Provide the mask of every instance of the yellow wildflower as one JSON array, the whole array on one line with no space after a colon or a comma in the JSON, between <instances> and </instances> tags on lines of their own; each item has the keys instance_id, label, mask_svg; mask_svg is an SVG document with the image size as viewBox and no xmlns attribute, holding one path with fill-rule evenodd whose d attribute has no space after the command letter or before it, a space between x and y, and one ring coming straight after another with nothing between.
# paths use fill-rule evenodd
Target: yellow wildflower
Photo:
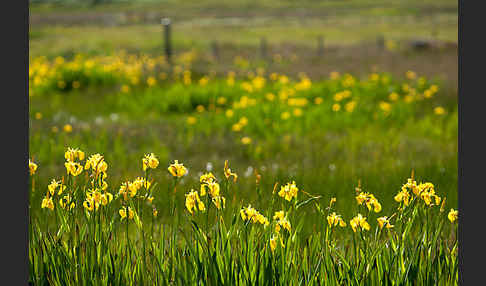
<instances>
[{"instance_id":1,"label":"yellow wildflower","mask_svg":"<svg viewBox=\"0 0 486 286\"><path fill-rule=\"evenodd\" d=\"M287 183L284 187L283 185L278 193L279 196L284 198L288 201L290 201L293 197L297 198L297 194L299 190L296 185L294 180L292 183Z\"/></svg>"},{"instance_id":2,"label":"yellow wildflower","mask_svg":"<svg viewBox=\"0 0 486 286\"><path fill-rule=\"evenodd\" d=\"M71 174L72 176L76 176L80 174L83 170L83 169L82 165L76 162L68 161L69 162L65 162L65 166L68 175Z\"/></svg>"},{"instance_id":3,"label":"yellow wildflower","mask_svg":"<svg viewBox=\"0 0 486 286\"><path fill-rule=\"evenodd\" d=\"M350 222L350 224L354 232L356 232L356 230L359 226L361 229L362 230L370 230L370 226L366 220L366 217L364 217L360 214L357 215L357 216L353 218Z\"/></svg>"},{"instance_id":4,"label":"yellow wildflower","mask_svg":"<svg viewBox=\"0 0 486 286\"><path fill-rule=\"evenodd\" d=\"M451 209L449 213L448 214L448 218L452 223L456 221L458 217L458 210Z\"/></svg>"},{"instance_id":5,"label":"yellow wildflower","mask_svg":"<svg viewBox=\"0 0 486 286\"><path fill-rule=\"evenodd\" d=\"M29 171L30 175L34 175L38 167L36 163L35 163L29 159Z\"/></svg>"},{"instance_id":6,"label":"yellow wildflower","mask_svg":"<svg viewBox=\"0 0 486 286\"><path fill-rule=\"evenodd\" d=\"M382 217L378 218L377 219L378 223L381 230L383 227L389 228L393 228L394 226L395 225L391 225L389 220L387 216Z\"/></svg>"},{"instance_id":7,"label":"yellow wildflower","mask_svg":"<svg viewBox=\"0 0 486 286\"><path fill-rule=\"evenodd\" d=\"M439 106L434 108L434 113L437 115L441 115L445 114L445 109L443 107Z\"/></svg>"},{"instance_id":8,"label":"yellow wildflower","mask_svg":"<svg viewBox=\"0 0 486 286\"><path fill-rule=\"evenodd\" d=\"M185 194L186 198L185 203L187 209L191 214L192 215L194 210L205 211L205 206L203 202L201 201L197 192L197 191L192 190L187 194Z\"/></svg>"},{"instance_id":9,"label":"yellow wildflower","mask_svg":"<svg viewBox=\"0 0 486 286\"><path fill-rule=\"evenodd\" d=\"M212 201L216 207L218 209L225 208L225 198L221 196L215 196L217 197L212 197Z\"/></svg>"},{"instance_id":10,"label":"yellow wildflower","mask_svg":"<svg viewBox=\"0 0 486 286\"><path fill-rule=\"evenodd\" d=\"M63 128L64 132L68 133L72 132L73 129L71 125L69 124L65 124Z\"/></svg>"},{"instance_id":11,"label":"yellow wildflower","mask_svg":"<svg viewBox=\"0 0 486 286\"><path fill-rule=\"evenodd\" d=\"M252 140L251 139L250 137L245 136L244 138L243 136L241 140L242 144L246 145L250 144Z\"/></svg>"},{"instance_id":12,"label":"yellow wildflower","mask_svg":"<svg viewBox=\"0 0 486 286\"><path fill-rule=\"evenodd\" d=\"M233 180L235 184L236 183L238 176L237 174L231 171L228 164L228 160L225 160L224 167L224 174L227 179L228 179L232 176L233 176Z\"/></svg>"},{"instance_id":13,"label":"yellow wildflower","mask_svg":"<svg viewBox=\"0 0 486 286\"><path fill-rule=\"evenodd\" d=\"M330 227L336 226L338 225L342 227L345 227L346 225L345 221L342 219L340 215L337 215L334 211L333 213L327 216L327 220Z\"/></svg>"},{"instance_id":14,"label":"yellow wildflower","mask_svg":"<svg viewBox=\"0 0 486 286\"><path fill-rule=\"evenodd\" d=\"M122 220L127 217L127 211L128 213L128 219L133 219L134 215L134 211L130 208L132 207L122 207L119 211L119 212L121 219Z\"/></svg>"},{"instance_id":15,"label":"yellow wildflower","mask_svg":"<svg viewBox=\"0 0 486 286\"><path fill-rule=\"evenodd\" d=\"M42 200L41 207L42 208L49 208L47 209L53 210L54 208L54 206L53 202L52 197L49 197L48 195Z\"/></svg>"},{"instance_id":16,"label":"yellow wildflower","mask_svg":"<svg viewBox=\"0 0 486 286\"><path fill-rule=\"evenodd\" d=\"M142 160L143 166L143 170L146 171L148 167L149 168L154 169L159 165L159 162L154 153L149 153L151 154L146 154Z\"/></svg>"},{"instance_id":17,"label":"yellow wildflower","mask_svg":"<svg viewBox=\"0 0 486 286\"><path fill-rule=\"evenodd\" d=\"M48 186L49 193L50 193L52 197L55 193L57 189L58 191L58 195L62 194L62 193L66 188L66 186L64 185L62 185L61 181L56 181L54 178Z\"/></svg>"},{"instance_id":18,"label":"yellow wildflower","mask_svg":"<svg viewBox=\"0 0 486 286\"><path fill-rule=\"evenodd\" d=\"M178 160L175 160L173 164L172 164L168 167L168 171L175 177L180 177L184 176L187 172L187 170L183 165L183 164L178 162Z\"/></svg>"},{"instance_id":19,"label":"yellow wildflower","mask_svg":"<svg viewBox=\"0 0 486 286\"><path fill-rule=\"evenodd\" d=\"M76 148L72 148L68 147L68 149L65 153L65 159L68 161L72 161L73 163L75 159L84 160L85 156L85 153L82 151Z\"/></svg>"}]
</instances>

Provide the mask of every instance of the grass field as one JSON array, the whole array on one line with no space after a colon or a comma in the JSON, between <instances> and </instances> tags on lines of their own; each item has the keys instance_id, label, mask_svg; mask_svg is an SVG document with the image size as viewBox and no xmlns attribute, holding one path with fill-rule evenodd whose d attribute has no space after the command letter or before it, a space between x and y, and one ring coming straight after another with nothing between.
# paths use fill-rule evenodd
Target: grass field
<instances>
[{"instance_id":1,"label":"grass field","mask_svg":"<svg viewBox=\"0 0 486 286\"><path fill-rule=\"evenodd\" d=\"M29 277L34 285L432 285L457 285L457 135L458 129L457 86L457 48L446 43L457 38L457 3L446 1L397 1L393 4L374 1L310 1L299 11L293 2L273 1L254 2L239 0L224 5L213 1L119 4L90 6L31 5L29 84L29 135L30 199ZM147 12L179 15L174 23L174 45L177 49L171 66L162 54L161 27L151 22ZM419 51L410 47L408 40L434 32L437 23L436 43L429 50ZM127 13L123 24L104 26L96 21L109 15ZM325 35L325 55L316 55L315 37ZM260 56L259 39L264 36L270 43L267 57ZM208 45L215 39L220 43L220 57L216 60ZM246 19L245 23L216 19L215 15ZM374 40L384 33L387 40L384 47L378 47Z\"/></svg>"}]
</instances>

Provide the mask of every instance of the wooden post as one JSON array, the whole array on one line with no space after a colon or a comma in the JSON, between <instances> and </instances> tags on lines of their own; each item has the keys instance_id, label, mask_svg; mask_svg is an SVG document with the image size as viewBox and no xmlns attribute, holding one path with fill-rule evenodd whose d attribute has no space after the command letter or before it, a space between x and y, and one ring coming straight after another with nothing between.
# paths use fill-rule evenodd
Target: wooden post
<instances>
[{"instance_id":1,"label":"wooden post","mask_svg":"<svg viewBox=\"0 0 486 286\"><path fill-rule=\"evenodd\" d=\"M317 39L317 56L319 57L324 55L324 39L322 35L319 35Z\"/></svg>"},{"instance_id":2,"label":"wooden post","mask_svg":"<svg viewBox=\"0 0 486 286\"><path fill-rule=\"evenodd\" d=\"M268 58L267 57L267 42L265 37L261 37L260 42L260 49L261 57L264 59Z\"/></svg>"},{"instance_id":3,"label":"wooden post","mask_svg":"<svg viewBox=\"0 0 486 286\"><path fill-rule=\"evenodd\" d=\"M377 45L379 49L384 49L385 45L385 39L384 35L379 35L377 38Z\"/></svg>"},{"instance_id":4,"label":"wooden post","mask_svg":"<svg viewBox=\"0 0 486 286\"><path fill-rule=\"evenodd\" d=\"M164 28L164 37L165 53L166 59L169 64L172 64L172 58L171 60L172 55L171 38L171 22L170 18L162 18L161 23Z\"/></svg>"},{"instance_id":5,"label":"wooden post","mask_svg":"<svg viewBox=\"0 0 486 286\"><path fill-rule=\"evenodd\" d=\"M215 60L219 60L219 49L218 44L216 40L213 40L211 43L211 48L212 54Z\"/></svg>"}]
</instances>

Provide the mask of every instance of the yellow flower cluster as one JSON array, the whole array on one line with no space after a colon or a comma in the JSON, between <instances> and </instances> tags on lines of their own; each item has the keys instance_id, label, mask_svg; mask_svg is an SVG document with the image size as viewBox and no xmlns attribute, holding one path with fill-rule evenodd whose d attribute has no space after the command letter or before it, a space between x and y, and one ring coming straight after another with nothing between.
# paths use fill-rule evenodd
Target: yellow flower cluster
<instances>
[{"instance_id":1,"label":"yellow flower cluster","mask_svg":"<svg viewBox=\"0 0 486 286\"><path fill-rule=\"evenodd\" d=\"M122 220L127 217L127 212L128 214L128 219L133 219L134 217L134 211L130 208L132 207L123 207L119 210L119 214L121 218L121 220Z\"/></svg>"},{"instance_id":2,"label":"yellow flower cluster","mask_svg":"<svg viewBox=\"0 0 486 286\"><path fill-rule=\"evenodd\" d=\"M220 186L218 182L216 180L215 176L210 172L211 173L204 174L200 176L200 181L201 185L200 192L201 196L205 196L207 193L211 199L213 203L216 207L218 209L224 208L225 206L225 198L220 195Z\"/></svg>"},{"instance_id":3,"label":"yellow flower cluster","mask_svg":"<svg viewBox=\"0 0 486 286\"><path fill-rule=\"evenodd\" d=\"M382 208L381 204L378 201L373 194L368 193L364 192L359 192L356 198L358 205L360 205L365 204L369 211L373 208L373 209L376 213L380 212Z\"/></svg>"},{"instance_id":4,"label":"yellow flower cluster","mask_svg":"<svg viewBox=\"0 0 486 286\"><path fill-rule=\"evenodd\" d=\"M339 225L340 227L344 227L346 226L346 222L342 219L340 215L338 215L334 212L327 216L327 220L330 227L336 226Z\"/></svg>"},{"instance_id":5,"label":"yellow flower cluster","mask_svg":"<svg viewBox=\"0 0 486 286\"><path fill-rule=\"evenodd\" d=\"M284 187L283 185L278 193L279 196L284 198L285 200L290 201L293 199L291 198L297 198L297 194L299 190L296 185L294 180L292 183L287 183Z\"/></svg>"},{"instance_id":6,"label":"yellow flower cluster","mask_svg":"<svg viewBox=\"0 0 486 286\"><path fill-rule=\"evenodd\" d=\"M275 212L273 219L276 220L275 231L277 233L279 233L281 228L283 227L285 229L290 233L291 231L291 225L287 218L286 218L283 210L281 211Z\"/></svg>"},{"instance_id":7,"label":"yellow flower cluster","mask_svg":"<svg viewBox=\"0 0 486 286\"><path fill-rule=\"evenodd\" d=\"M113 200L113 196L111 193L107 192L103 192L103 193L98 189L91 189L86 192L86 198L84 202L83 203L84 208L89 211L99 210L98 209L101 205L105 206Z\"/></svg>"},{"instance_id":8,"label":"yellow flower cluster","mask_svg":"<svg viewBox=\"0 0 486 286\"><path fill-rule=\"evenodd\" d=\"M417 183L413 178L409 178L406 183L402 186L401 191L394 197L395 201L399 202L403 202L405 206L408 206L413 199L411 198L410 191L417 197L421 199L427 206L440 205L441 199L435 192L434 185L429 182L417 184Z\"/></svg>"},{"instance_id":9,"label":"yellow flower cluster","mask_svg":"<svg viewBox=\"0 0 486 286\"><path fill-rule=\"evenodd\" d=\"M197 191L191 190L188 194L184 195L186 196L185 204L187 209L191 214L192 215L194 210L198 210L204 212L205 210L205 206L203 202L201 201Z\"/></svg>"},{"instance_id":10,"label":"yellow flower cluster","mask_svg":"<svg viewBox=\"0 0 486 286\"><path fill-rule=\"evenodd\" d=\"M370 230L370 226L368 222L366 221L366 217L364 217L360 214L358 212L358 215L352 219L351 218L350 225L355 233L358 228L358 227L362 230Z\"/></svg>"},{"instance_id":11,"label":"yellow flower cluster","mask_svg":"<svg viewBox=\"0 0 486 286\"><path fill-rule=\"evenodd\" d=\"M250 221L253 223L257 223L257 222L265 226L265 227L270 224L269 223L268 219L261 214L255 209L251 207L251 205L247 206L249 207L244 207L244 208L240 210L240 215L244 222L245 221Z\"/></svg>"}]
</instances>

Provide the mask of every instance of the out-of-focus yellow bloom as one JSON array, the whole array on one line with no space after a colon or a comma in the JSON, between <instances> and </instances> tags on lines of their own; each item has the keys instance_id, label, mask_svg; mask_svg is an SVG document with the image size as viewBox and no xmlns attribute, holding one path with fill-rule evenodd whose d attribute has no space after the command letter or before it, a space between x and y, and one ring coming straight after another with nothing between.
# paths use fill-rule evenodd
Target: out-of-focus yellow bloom
<instances>
[{"instance_id":1,"label":"out-of-focus yellow bloom","mask_svg":"<svg viewBox=\"0 0 486 286\"><path fill-rule=\"evenodd\" d=\"M42 119L42 113L38 112L35 113L35 118L38 120Z\"/></svg>"},{"instance_id":2,"label":"out-of-focus yellow bloom","mask_svg":"<svg viewBox=\"0 0 486 286\"><path fill-rule=\"evenodd\" d=\"M79 81L74 81L72 82L72 86L75 90L76 89L80 88L81 85Z\"/></svg>"},{"instance_id":3,"label":"out-of-focus yellow bloom","mask_svg":"<svg viewBox=\"0 0 486 286\"><path fill-rule=\"evenodd\" d=\"M340 215L337 215L334 211L333 213L327 216L327 220L330 227L336 226L339 225L340 227L344 227L346 226L346 222L342 219Z\"/></svg>"},{"instance_id":4,"label":"out-of-focus yellow bloom","mask_svg":"<svg viewBox=\"0 0 486 286\"><path fill-rule=\"evenodd\" d=\"M393 224L392 226L387 216L383 216L385 217L381 217L377 218L378 223L381 230L384 227L389 228L393 228L394 226Z\"/></svg>"},{"instance_id":5,"label":"out-of-focus yellow bloom","mask_svg":"<svg viewBox=\"0 0 486 286\"><path fill-rule=\"evenodd\" d=\"M399 97L399 95L397 93L393 92L389 95L389 99L392 101L397 101Z\"/></svg>"},{"instance_id":6,"label":"out-of-focus yellow bloom","mask_svg":"<svg viewBox=\"0 0 486 286\"><path fill-rule=\"evenodd\" d=\"M156 217L157 217L158 213L157 209L154 208L153 211L153 216Z\"/></svg>"},{"instance_id":7,"label":"out-of-focus yellow bloom","mask_svg":"<svg viewBox=\"0 0 486 286\"><path fill-rule=\"evenodd\" d=\"M186 198L185 203L187 209L191 214L192 215L194 211L198 211L197 210L205 212L205 206L203 202L201 201L197 192L197 191L192 190L187 194L185 194Z\"/></svg>"},{"instance_id":8,"label":"out-of-focus yellow bloom","mask_svg":"<svg viewBox=\"0 0 486 286\"><path fill-rule=\"evenodd\" d=\"M432 93L434 93L438 92L439 89L437 85L432 85L429 87L429 91L430 89Z\"/></svg>"},{"instance_id":9,"label":"out-of-focus yellow bloom","mask_svg":"<svg viewBox=\"0 0 486 286\"><path fill-rule=\"evenodd\" d=\"M82 160L84 160L85 156L85 153L82 151L76 148L71 148L69 146L67 151L66 151L64 156L67 161L69 161L73 162L77 159Z\"/></svg>"},{"instance_id":10,"label":"out-of-focus yellow bloom","mask_svg":"<svg viewBox=\"0 0 486 286\"><path fill-rule=\"evenodd\" d=\"M293 111L293 115L297 117L298 117L302 116L303 112L302 113L302 109L298 108L295 108Z\"/></svg>"},{"instance_id":11,"label":"out-of-focus yellow bloom","mask_svg":"<svg viewBox=\"0 0 486 286\"><path fill-rule=\"evenodd\" d=\"M457 220L458 216L458 210L455 210L451 208L450 212L448 214L448 219L453 223Z\"/></svg>"},{"instance_id":12,"label":"out-of-focus yellow bloom","mask_svg":"<svg viewBox=\"0 0 486 286\"><path fill-rule=\"evenodd\" d=\"M332 110L336 112L340 110L341 108L340 104L336 103L332 105Z\"/></svg>"},{"instance_id":13,"label":"out-of-focus yellow bloom","mask_svg":"<svg viewBox=\"0 0 486 286\"><path fill-rule=\"evenodd\" d=\"M149 77L148 77L147 81L147 85L150 87L154 86L156 84L156 80L155 77L151 76Z\"/></svg>"},{"instance_id":14,"label":"out-of-focus yellow bloom","mask_svg":"<svg viewBox=\"0 0 486 286\"><path fill-rule=\"evenodd\" d=\"M57 133L59 131L58 127L54 126L51 128L51 130L53 133Z\"/></svg>"},{"instance_id":15,"label":"out-of-focus yellow bloom","mask_svg":"<svg viewBox=\"0 0 486 286\"><path fill-rule=\"evenodd\" d=\"M370 230L370 226L366 220L366 217L364 217L360 214L358 212L358 215L351 220L350 223L351 227L355 233L358 228L358 227L362 230Z\"/></svg>"},{"instance_id":16,"label":"out-of-focus yellow bloom","mask_svg":"<svg viewBox=\"0 0 486 286\"><path fill-rule=\"evenodd\" d=\"M314 102L316 105L320 105L323 101L324 100L320 97L316 97L314 100Z\"/></svg>"},{"instance_id":17,"label":"out-of-focus yellow bloom","mask_svg":"<svg viewBox=\"0 0 486 286\"><path fill-rule=\"evenodd\" d=\"M290 118L291 114L290 116L290 112L286 111L281 114L281 118L284 120L288 120L286 119Z\"/></svg>"},{"instance_id":18,"label":"out-of-focus yellow bloom","mask_svg":"<svg viewBox=\"0 0 486 286\"><path fill-rule=\"evenodd\" d=\"M346 112L350 112L349 113L353 112L353 111L355 108L357 104L356 101L351 101L345 104L345 108Z\"/></svg>"},{"instance_id":19,"label":"out-of-focus yellow bloom","mask_svg":"<svg viewBox=\"0 0 486 286\"><path fill-rule=\"evenodd\" d=\"M230 109L227 109L225 113L226 117L230 118L234 115L234 111Z\"/></svg>"},{"instance_id":20,"label":"out-of-focus yellow bloom","mask_svg":"<svg viewBox=\"0 0 486 286\"><path fill-rule=\"evenodd\" d=\"M29 159L29 171L30 175L34 175L38 167L37 164Z\"/></svg>"},{"instance_id":21,"label":"out-of-focus yellow bloom","mask_svg":"<svg viewBox=\"0 0 486 286\"><path fill-rule=\"evenodd\" d=\"M188 116L187 119L187 123L190 125L192 125L196 123L197 121L196 117L192 116Z\"/></svg>"},{"instance_id":22,"label":"out-of-focus yellow bloom","mask_svg":"<svg viewBox=\"0 0 486 286\"><path fill-rule=\"evenodd\" d=\"M151 154L146 154L142 160L143 166L143 171L146 171L148 167L149 168L154 169L158 168L159 162L154 153L149 153Z\"/></svg>"},{"instance_id":23,"label":"out-of-focus yellow bloom","mask_svg":"<svg viewBox=\"0 0 486 286\"><path fill-rule=\"evenodd\" d=\"M122 84L121 90L123 93L127 93L130 92L130 87L128 85L124 84L123 86Z\"/></svg>"},{"instance_id":24,"label":"out-of-focus yellow bloom","mask_svg":"<svg viewBox=\"0 0 486 286\"><path fill-rule=\"evenodd\" d=\"M411 80L415 79L416 77L416 73L412 71L410 71L410 70L406 72L406 77Z\"/></svg>"},{"instance_id":25,"label":"out-of-focus yellow bloom","mask_svg":"<svg viewBox=\"0 0 486 286\"><path fill-rule=\"evenodd\" d=\"M265 97L268 101L274 101L276 96L272 93L267 93L266 92Z\"/></svg>"},{"instance_id":26,"label":"out-of-focus yellow bloom","mask_svg":"<svg viewBox=\"0 0 486 286\"><path fill-rule=\"evenodd\" d=\"M289 78L288 77L284 75L280 75L278 78L279 83L283 84L287 84L289 82Z\"/></svg>"},{"instance_id":27,"label":"out-of-focus yellow bloom","mask_svg":"<svg viewBox=\"0 0 486 286\"><path fill-rule=\"evenodd\" d=\"M242 131L241 130L243 127L244 126L239 123L236 123L232 125L232 130L236 132Z\"/></svg>"},{"instance_id":28,"label":"out-of-focus yellow bloom","mask_svg":"<svg viewBox=\"0 0 486 286\"><path fill-rule=\"evenodd\" d=\"M42 210L43 208L47 208L51 210L51 211L54 210L54 206L53 202L52 197L50 197L47 195L42 201L41 206Z\"/></svg>"},{"instance_id":29,"label":"out-of-focus yellow bloom","mask_svg":"<svg viewBox=\"0 0 486 286\"><path fill-rule=\"evenodd\" d=\"M66 163L65 161L65 166L68 175L71 174L72 176L76 176L80 174L83 170L83 166L77 162L67 161Z\"/></svg>"},{"instance_id":30,"label":"out-of-focus yellow bloom","mask_svg":"<svg viewBox=\"0 0 486 286\"><path fill-rule=\"evenodd\" d=\"M391 109L391 107L392 107L390 103L382 101L380 101L379 105L380 109L384 111L385 113L389 113Z\"/></svg>"},{"instance_id":31,"label":"out-of-focus yellow bloom","mask_svg":"<svg viewBox=\"0 0 486 286\"><path fill-rule=\"evenodd\" d=\"M241 140L242 144L247 145L251 143L252 141L250 137L245 136L244 138L243 136Z\"/></svg>"},{"instance_id":32,"label":"out-of-focus yellow bloom","mask_svg":"<svg viewBox=\"0 0 486 286\"><path fill-rule=\"evenodd\" d=\"M444 108L440 106L439 107L435 107L434 109L434 113L437 115L442 115L446 113Z\"/></svg>"},{"instance_id":33,"label":"out-of-focus yellow bloom","mask_svg":"<svg viewBox=\"0 0 486 286\"><path fill-rule=\"evenodd\" d=\"M184 176L187 172L187 170L183 165L183 164L178 162L178 160L175 160L173 164L172 164L168 167L168 171L175 177L180 177Z\"/></svg>"},{"instance_id":34,"label":"out-of-focus yellow bloom","mask_svg":"<svg viewBox=\"0 0 486 286\"><path fill-rule=\"evenodd\" d=\"M234 183L236 183L238 176L236 173L232 172L230 168L229 167L228 160L225 160L224 167L224 174L227 179L229 179L232 175Z\"/></svg>"},{"instance_id":35,"label":"out-of-focus yellow bloom","mask_svg":"<svg viewBox=\"0 0 486 286\"><path fill-rule=\"evenodd\" d=\"M132 207L123 207L119 210L119 214L121 218L121 220L125 219L127 216L127 211L128 213L128 219L133 219L134 217L134 211L130 208Z\"/></svg>"},{"instance_id":36,"label":"out-of-focus yellow bloom","mask_svg":"<svg viewBox=\"0 0 486 286\"><path fill-rule=\"evenodd\" d=\"M228 100L224 97L219 97L217 100L217 104L222 105L224 105L227 101Z\"/></svg>"},{"instance_id":37,"label":"out-of-focus yellow bloom","mask_svg":"<svg viewBox=\"0 0 486 286\"><path fill-rule=\"evenodd\" d=\"M69 124L65 124L63 128L64 132L69 133L71 133L73 129L72 127L73 126Z\"/></svg>"},{"instance_id":38,"label":"out-of-focus yellow bloom","mask_svg":"<svg viewBox=\"0 0 486 286\"><path fill-rule=\"evenodd\" d=\"M297 198L297 195L299 190L296 185L294 180L292 183L287 183L284 187L283 185L278 193L279 196L284 198L285 200L290 201L293 197Z\"/></svg>"},{"instance_id":39,"label":"out-of-focus yellow bloom","mask_svg":"<svg viewBox=\"0 0 486 286\"><path fill-rule=\"evenodd\" d=\"M199 81L199 85L203 86L207 85L208 81L209 83L209 78L208 76L204 76L200 78Z\"/></svg>"},{"instance_id":40,"label":"out-of-focus yellow bloom","mask_svg":"<svg viewBox=\"0 0 486 286\"><path fill-rule=\"evenodd\" d=\"M334 71L330 73L330 78L333 80L335 80L339 78L340 77L340 73L335 71Z\"/></svg>"}]
</instances>

